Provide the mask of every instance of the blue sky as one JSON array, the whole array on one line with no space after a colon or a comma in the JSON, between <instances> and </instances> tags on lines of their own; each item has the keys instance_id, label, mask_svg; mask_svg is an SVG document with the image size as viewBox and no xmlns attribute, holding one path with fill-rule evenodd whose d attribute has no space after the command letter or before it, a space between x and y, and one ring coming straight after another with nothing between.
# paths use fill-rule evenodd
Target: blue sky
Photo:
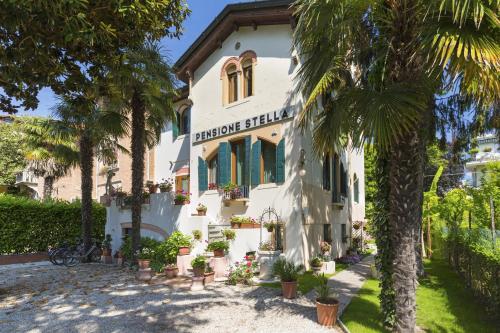
<instances>
[{"instance_id":1,"label":"blue sky","mask_svg":"<svg viewBox=\"0 0 500 333\"><path fill-rule=\"evenodd\" d=\"M210 23L215 17L226 5L231 3L248 2L250 1L226 0L187 0L188 6L191 10L191 14L184 23L184 32L180 39L165 39L161 41L163 51L173 63L179 58ZM46 88L41 91L39 95L39 105L37 109L33 111L19 112L18 115L26 115L49 116L51 113L50 109L56 103L56 99L51 90Z\"/></svg>"}]
</instances>

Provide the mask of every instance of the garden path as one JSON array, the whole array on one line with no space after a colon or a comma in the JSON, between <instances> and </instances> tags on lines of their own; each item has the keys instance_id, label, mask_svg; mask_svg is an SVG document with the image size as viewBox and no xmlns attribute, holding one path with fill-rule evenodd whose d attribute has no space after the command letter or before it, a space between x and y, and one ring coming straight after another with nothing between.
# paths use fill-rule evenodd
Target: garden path
<instances>
[{"instance_id":1,"label":"garden path","mask_svg":"<svg viewBox=\"0 0 500 333\"><path fill-rule=\"evenodd\" d=\"M333 288L334 292L338 295L339 303L338 317L340 317L347 306L363 285L366 280L370 275L370 267L374 262L374 254L366 256L361 262L351 266L337 274L329 278L328 285ZM307 294L307 297L311 298L315 298L315 292L314 290Z\"/></svg>"}]
</instances>

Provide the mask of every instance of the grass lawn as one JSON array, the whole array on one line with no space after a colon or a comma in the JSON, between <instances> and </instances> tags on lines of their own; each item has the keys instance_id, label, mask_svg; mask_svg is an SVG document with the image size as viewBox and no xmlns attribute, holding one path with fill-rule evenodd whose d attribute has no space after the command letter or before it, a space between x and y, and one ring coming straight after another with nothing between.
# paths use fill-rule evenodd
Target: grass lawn
<instances>
[{"instance_id":1,"label":"grass lawn","mask_svg":"<svg viewBox=\"0 0 500 333\"><path fill-rule=\"evenodd\" d=\"M427 332L466 333L477 332L481 333L498 332L491 318L485 314L483 308L473 297L472 293L465 289L458 275L452 271L444 261L434 260L425 262L427 277L421 280L417 292L417 324ZM352 333L389 332L382 327L378 296L380 291L377 280L369 279L364 285L357 296L352 301L342 316L342 320Z\"/></svg>"},{"instance_id":2,"label":"grass lawn","mask_svg":"<svg viewBox=\"0 0 500 333\"><path fill-rule=\"evenodd\" d=\"M317 281L312 271L308 271L303 274L299 275L298 282L298 291L303 294L306 294L312 290L313 290L317 283ZM326 277L329 278L334 275L345 269L349 266L348 264L336 263L335 267L336 271L332 274L325 274ZM281 282L270 282L268 283L260 283L259 285L264 287L275 288L281 288Z\"/></svg>"}]
</instances>

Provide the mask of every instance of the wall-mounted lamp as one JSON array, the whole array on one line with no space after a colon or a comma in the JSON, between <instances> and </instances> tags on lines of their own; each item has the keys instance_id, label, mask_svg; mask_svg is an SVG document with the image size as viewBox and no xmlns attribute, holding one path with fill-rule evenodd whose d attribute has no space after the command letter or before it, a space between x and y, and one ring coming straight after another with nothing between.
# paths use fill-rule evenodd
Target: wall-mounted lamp
<instances>
[{"instance_id":1,"label":"wall-mounted lamp","mask_svg":"<svg viewBox=\"0 0 500 333\"><path fill-rule=\"evenodd\" d=\"M303 177L306 175L305 165L306 161L306 153L304 149L301 149L300 152L298 168L299 168L299 174L302 178Z\"/></svg>"}]
</instances>

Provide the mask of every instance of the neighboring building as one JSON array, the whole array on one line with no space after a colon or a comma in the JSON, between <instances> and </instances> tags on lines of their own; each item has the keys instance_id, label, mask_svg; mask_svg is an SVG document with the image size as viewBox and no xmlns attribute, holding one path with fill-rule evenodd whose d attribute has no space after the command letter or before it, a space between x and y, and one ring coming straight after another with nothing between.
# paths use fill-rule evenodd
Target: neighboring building
<instances>
[{"instance_id":1,"label":"neighboring building","mask_svg":"<svg viewBox=\"0 0 500 333\"><path fill-rule=\"evenodd\" d=\"M178 77L187 84L187 96L176 102L178 124L166 126L155 154L154 175L156 181L172 177L176 189L191 193L190 205L174 206L170 194L153 194L150 205L144 205L141 234L161 239L175 230L190 232L195 229L202 230L205 240L212 240L221 228L227 228L232 215L242 215L258 219L270 207L284 224L272 234L263 229L241 229L231 246L230 259L237 260L248 251L256 251L259 243L268 240L281 249L286 257L297 262L307 263L312 256L319 254L320 241L332 242L334 257L343 256L350 245L352 221L364 221L364 158L362 150L347 149L333 153L326 153L318 158L314 157L310 132L302 133L298 126L296 116L303 103L294 79L300 67L292 42L294 21L290 7L292 1L274 0L228 5L175 64ZM108 211L107 233L113 234L113 249L119 248L122 236L129 232L131 219L130 210L112 204ZM240 195L237 199L226 196L222 188L229 183L237 184ZM199 202L208 207L207 217L192 216ZM195 251L203 252L203 243L197 245ZM264 221L275 218L265 216Z\"/></svg>"},{"instance_id":2,"label":"neighboring building","mask_svg":"<svg viewBox=\"0 0 500 333\"><path fill-rule=\"evenodd\" d=\"M500 161L500 145L497 134L487 134L477 138L478 148L477 146L478 152L473 156L471 161L466 163L466 168L468 172L471 172L472 176L472 186L476 187L481 185L481 180L484 175L484 171L487 164L496 161Z\"/></svg>"},{"instance_id":3,"label":"neighboring building","mask_svg":"<svg viewBox=\"0 0 500 333\"><path fill-rule=\"evenodd\" d=\"M105 169L110 168L114 169L115 175L112 179L112 184L115 189L120 188L127 192L131 191L132 178L131 163L131 155L118 150L116 156L117 160L114 164L109 166L95 158L94 163L93 186L92 199L99 200L105 194L106 176ZM54 183L52 197L69 201L81 198L81 173L79 168L73 168L66 176L58 179ZM29 189L33 197L38 199L43 196L43 178L34 176L30 171L26 170L16 176L16 185L20 187ZM146 151L145 158L145 181L155 179L154 173L155 171L155 154L154 149ZM130 148L130 138L126 137L120 139L118 143L124 147Z\"/></svg>"}]
</instances>

